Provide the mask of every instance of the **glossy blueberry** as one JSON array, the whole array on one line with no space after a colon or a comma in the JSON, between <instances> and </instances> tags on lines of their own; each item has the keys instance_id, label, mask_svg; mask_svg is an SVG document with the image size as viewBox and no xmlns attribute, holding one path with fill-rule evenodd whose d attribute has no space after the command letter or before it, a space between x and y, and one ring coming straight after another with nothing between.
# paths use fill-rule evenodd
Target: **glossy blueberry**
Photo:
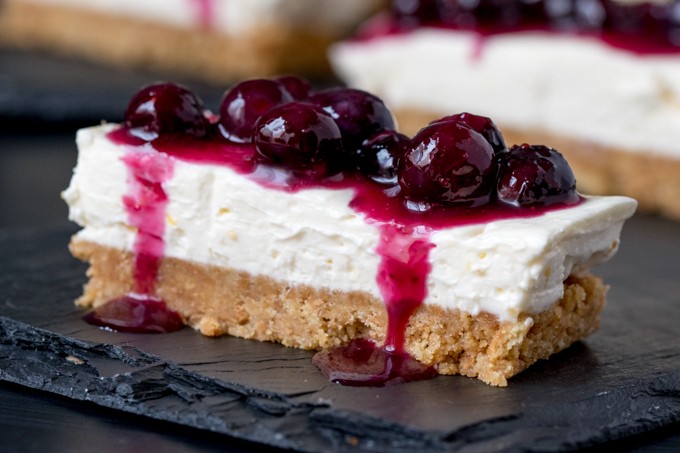
<instances>
[{"instance_id":1,"label":"glossy blueberry","mask_svg":"<svg viewBox=\"0 0 680 453\"><path fill-rule=\"evenodd\" d=\"M358 170L365 176L378 183L388 185L395 185L397 182L397 166L405 151L410 142L409 138L404 135L392 130L383 130L375 133L364 141L357 155L356 162Z\"/></svg>"},{"instance_id":2,"label":"glossy blueberry","mask_svg":"<svg viewBox=\"0 0 680 453\"><path fill-rule=\"evenodd\" d=\"M302 101L307 100L310 96L312 92L312 86L308 81L295 76L281 76L275 79L275 81L283 85L289 93L295 100Z\"/></svg>"},{"instance_id":3,"label":"glossy blueberry","mask_svg":"<svg viewBox=\"0 0 680 453\"><path fill-rule=\"evenodd\" d=\"M377 131L386 129L391 130L395 129L394 119L382 100L375 96L361 90L344 88L337 88L318 93L310 98L311 102L323 108L336 122L341 132L346 152L352 155L358 151L363 141Z\"/></svg>"},{"instance_id":4,"label":"glossy blueberry","mask_svg":"<svg viewBox=\"0 0 680 453\"><path fill-rule=\"evenodd\" d=\"M327 176L334 168L333 163L342 152L342 142L340 130L328 113L317 106L301 102L291 102L275 107L266 113L257 121L253 135L253 140L257 151L266 162L289 169L299 174L303 174L312 178Z\"/></svg>"},{"instance_id":5,"label":"glossy blueberry","mask_svg":"<svg viewBox=\"0 0 680 453\"><path fill-rule=\"evenodd\" d=\"M488 202L495 183L497 165L493 149L483 136L460 122L449 121L430 125L421 130L412 140L399 164L398 179L403 195L410 200L441 203L445 204L462 203L473 205L480 205Z\"/></svg>"},{"instance_id":6,"label":"glossy blueberry","mask_svg":"<svg viewBox=\"0 0 680 453\"><path fill-rule=\"evenodd\" d=\"M437 0L392 0L392 17L399 28L408 29L420 24L442 24L461 29L474 29L494 33L523 30L529 28L542 28L550 30L572 30L592 32L630 48L659 50L680 47L680 16L677 0L636 2L616 0L475 0L469 1Z\"/></svg>"},{"instance_id":7,"label":"glossy blueberry","mask_svg":"<svg viewBox=\"0 0 680 453\"><path fill-rule=\"evenodd\" d=\"M393 0L391 3L392 12L402 26L415 26L419 24L426 24L436 20L438 15L437 0Z\"/></svg>"},{"instance_id":8,"label":"glossy blueberry","mask_svg":"<svg viewBox=\"0 0 680 453\"><path fill-rule=\"evenodd\" d=\"M496 153L507 151L507 147L500 131L490 118L465 112L463 113L447 116L432 122L431 124L449 121L455 121L460 122L466 125L476 132L480 133L491 145Z\"/></svg>"},{"instance_id":9,"label":"glossy blueberry","mask_svg":"<svg viewBox=\"0 0 680 453\"><path fill-rule=\"evenodd\" d=\"M205 107L202 101L191 91L182 85L167 82L152 84L144 87L135 94L128 105L124 117L124 124L131 134L144 140L151 141L162 135L178 133L187 134L197 137L204 137L208 133L210 125L205 115Z\"/></svg>"},{"instance_id":10,"label":"glossy blueberry","mask_svg":"<svg viewBox=\"0 0 680 453\"><path fill-rule=\"evenodd\" d=\"M253 128L258 119L274 107L293 100L292 96L282 84L273 80L265 79L253 79L239 83L225 93L221 103L219 123L225 136L234 142L250 142L252 138Z\"/></svg>"},{"instance_id":11,"label":"glossy blueberry","mask_svg":"<svg viewBox=\"0 0 680 453\"><path fill-rule=\"evenodd\" d=\"M499 201L515 206L542 205L548 205L560 202L570 203L579 199L575 189L576 181L573 172L562 154L555 150L541 145L530 145L524 144L514 146L506 153L499 155L499 170L497 186L497 197Z\"/></svg>"}]
</instances>

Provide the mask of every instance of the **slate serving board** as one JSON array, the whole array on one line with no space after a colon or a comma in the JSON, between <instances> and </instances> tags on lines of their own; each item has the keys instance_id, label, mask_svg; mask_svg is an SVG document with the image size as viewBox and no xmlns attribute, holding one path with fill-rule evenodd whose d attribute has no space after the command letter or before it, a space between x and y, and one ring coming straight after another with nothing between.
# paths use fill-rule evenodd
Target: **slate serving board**
<instances>
[{"instance_id":1,"label":"slate serving board","mask_svg":"<svg viewBox=\"0 0 680 453\"><path fill-rule=\"evenodd\" d=\"M383 388L349 388L328 383L310 362L313 353L271 344L226 337L211 340L187 328L167 336L113 333L84 324L72 302L85 282L84 266L70 257L65 247L71 230L0 231L0 376L2 380L129 412L282 448L304 451L485 451L568 450L610 442L663 427L680 426L680 281L676 278L680 257L680 224L638 215L625 226L620 254L599 271L612 287L600 331L547 361L541 362L511 380L508 388L493 388L473 379L455 376Z\"/></svg>"}]
</instances>

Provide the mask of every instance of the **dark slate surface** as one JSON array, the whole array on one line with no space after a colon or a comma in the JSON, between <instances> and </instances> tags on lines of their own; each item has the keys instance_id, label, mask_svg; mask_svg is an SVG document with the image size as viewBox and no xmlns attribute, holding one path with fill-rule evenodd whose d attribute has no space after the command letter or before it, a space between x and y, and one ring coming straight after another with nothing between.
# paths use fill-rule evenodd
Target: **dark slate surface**
<instances>
[{"instance_id":1,"label":"dark slate surface","mask_svg":"<svg viewBox=\"0 0 680 453\"><path fill-rule=\"evenodd\" d=\"M209 108L217 109L225 87L207 84L168 73L135 71L104 66L69 58L39 53L5 49L0 48L0 117L37 120L54 124L73 122L84 125L89 125L104 120L112 122L121 120L130 97L142 86L157 80L171 80L186 84L199 94Z\"/></svg>"},{"instance_id":2,"label":"dark slate surface","mask_svg":"<svg viewBox=\"0 0 680 453\"><path fill-rule=\"evenodd\" d=\"M227 85L216 85L178 75L171 72L154 72L116 68L61 56L0 48L0 118L40 121L54 125L73 123L83 126L95 124L102 120L113 122L120 121L131 96L142 86L155 81L170 80L187 85L201 97L209 109L217 111ZM339 80L313 80L316 89L339 85Z\"/></svg>"},{"instance_id":3,"label":"dark slate surface","mask_svg":"<svg viewBox=\"0 0 680 453\"><path fill-rule=\"evenodd\" d=\"M512 379L508 388L498 389L465 377L448 377L380 389L346 388L328 383L310 363L312 353L269 344L226 337L210 340L188 329L165 335L114 334L85 324L72 303L84 281L84 266L69 257L66 247L70 230L0 231L0 379L151 418L299 451L445 451L563 451L617 441L620 446L629 437L661 428L680 429L680 281L676 278L680 255L680 224L640 215L626 225L620 254L600 270L612 287L600 332Z\"/></svg>"}]
</instances>

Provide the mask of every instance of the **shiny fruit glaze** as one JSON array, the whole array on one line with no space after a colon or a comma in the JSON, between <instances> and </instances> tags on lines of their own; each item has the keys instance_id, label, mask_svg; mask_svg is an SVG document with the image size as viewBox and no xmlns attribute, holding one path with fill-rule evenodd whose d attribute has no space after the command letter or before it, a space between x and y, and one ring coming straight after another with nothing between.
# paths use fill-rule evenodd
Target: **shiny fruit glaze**
<instances>
[{"instance_id":1,"label":"shiny fruit glaze","mask_svg":"<svg viewBox=\"0 0 680 453\"><path fill-rule=\"evenodd\" d=\"M212 118L207 134L194 135L195 125L189 121L185 132L171 131L145 141L126 123L109 134L109 139L126 149L124 160L130 176L126 204L129 220L139 231L134 251L136 257L148 257L135 260L137 288L152 300L155 296L152 283L163 255L162 249L164 214L167 198L162 187L171 177L172 162L179 160L199 165L208 164L223 166L270 189L291 192L313 188L332 190L349 189L354 194L349 206L380 232L380 240L375 252L381 257L376 279L388 316L386 337L381 347L366 339L355 339L349 344L319 353L313 361L329 379L349 385L384 385L433 377L437 372L408 356L407 326L410 318L427 297L427 282L430 271L429 252L434 246L429 238L434 230L502 219L535 216L578 203L581 199L571 184L550 186L557 198L522 204L503 201L496 196L500 169L544 164L525 157L522 150L517 158L521 165L506 156L514 153L516 148L506 149L502 136L490 119L466 113L455 115L433 122L411 139L395 132L393 119L382 102L374 96L357 90L338 89L311 96L303 101L270 102L258 118L251 117L251 134L233 139L219 131L226 127L224 119L205 113L203 118ZM267 93L286 92L293 87L304 87L299 93L306 92L305 81L276 79L268 83L258 80L254 82ZM550 154L546 159L552 165L546 175L573 177L566 161L561 161ZM154 122L165 115L149 115L147 129L158 128ZM249 109L248 99L260 103L254 90L241 107ZM233 90L243 90L244 82L229 91L224 99L229 104ZM140 199L150 204L142 210ZM541 194L542 185L531 193ZM348 153L347 141L353 144Z\"/></svg>"},{"instance_id":2,"label":"shiny fruit glaze","mask_svg":"<svg viewBox=\"0 0 680 453\"><path fill-rule=\"evenodd\" d=\"M537 31L553 33L570 33L596 38L611 46L637 54L663 54L680 52L680 0L657 2L651 1L630 3L614 0L481 0L466 2L454 0L393 0L389 19L381 18L367 25L361 37L367 39L388 34L407 32L421 26L425 26L474 31L483 36L526 31Z\"/></svg>"}]
</instances>

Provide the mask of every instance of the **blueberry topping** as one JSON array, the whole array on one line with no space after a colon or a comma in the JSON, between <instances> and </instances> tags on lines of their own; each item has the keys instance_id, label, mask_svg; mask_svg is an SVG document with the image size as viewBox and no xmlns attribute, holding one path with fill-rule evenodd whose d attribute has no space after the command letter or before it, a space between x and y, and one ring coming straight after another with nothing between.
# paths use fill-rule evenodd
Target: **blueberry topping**
<instances>
[{"instance_id":1,"label":"blueberry topping","mask_svg":"<svg viewBox=\"0 0 680 453\"><path fill-rule=\"evenodd\" d=\"M472 205L480 205L488 202L495 182L497 166L493 149L483 136L462 123L450 121L430 125L421 130L413 139L399 165L399 183L406 198L415 201L435 202L444 204L457 203L464 203Z\"/></svg>"},{"instance_id":2,"label":"blueberry topping","mask_svg":"<svg viewBox=\"0 0 680 453\"><path fill-rule=\"evenodd\" d=\"M397 164L402 157L410 141L408 137L393 130L383 130L375 133L364 141L356 157L357 167L361 173L379 184L394 185L397 183Z\"/></svg>"},{"instance_id":3,"label":"blueberry topping","mask_svg":"<svg viewBox=\"0 0 680 453\"><path fill-rule=\"evenodd\" d=\"M377 131L387 129L392 131L395 127L394 120L391 113L380 98L358 89L337 88L321 92L311 97L311 102L321 107L330 114L337 124L341 132L345 149L352 159L361 146L364 140Z\"/></svg>"},{"instance_id":4,"label":"blueberry topping","mask_svg":"<svg viewBox=\"0 0 680 453\"><path fill-rule=\"evenodd\" d=\"M392 10L394 15L403 27L414 27L420 24L426 24L435 21L437 17L437 7L438 0L392 0Z\"/></svg>"},{"instance_id":5,"label":"blueberry topping","mask_svg":"<svg viewBox=\"0 0 680 453\"><path fill-rule=\"evenodd\" d=\"M499 201L515 206L542 205L548 205L560 202L568 203L576 201L578 197L575 187L576 181L573 173L568 163L558 151L544 146L523 144L514 146L508 152L499 155L499 172L497 186L497 197Z\"/></svg>"},{"instance_id":6,"label":"blueberry topping","mask_svg":"<svg viewBox=\"0 0 680 453\"><path fill-rule=\"evenodd\" d=\"M476 132L480 133L491 145L496 153L507 151L507 147L501 133L494 123L490 118L465 112L463 113L447 116L432 122L431 124L436 123L450 121L456 121L466 125Z\"/></svg>"},{"instance_id":7,"label":"blueberry topping","mask_svg":"<svg viewBox=\"0 0 680 453\"><path fill-rule=\"evenodd\" d=\"M131 134L146 141L151 141L162 135L178 133L189 134L199 138L207 135L210 125L205 115L205 107L203 103L194 93L184 86L168 82L149 85L142 88L131 99L124 116L124 124Z\"/></svg>"},{"instance_id":8,"label":"blueberry topping","mask_svg":"<svg viewBox=\"0 0 680 453\"><path fill-rule=\"evenodd\" d=\"M272 80L264 79L253 79L239 83L226 93L223 98L220 109L220 119L219 123L226 137L235 142L250 142L255 123L261 116L277 106L295 100L283 84Z\"/></svg>"},{"instance_id":9,"label":"blueberry topping","mask_svg":"<svg viewBox=\"0 0 680 453\"><path fill-rule=\"evenodd\" d=\"M334 163L342 153L342 141L340 131L330 115L319 107L311 104L300 102L291 102L275 107L266 113L257 121L253 134L253 139L257 151L265 161L275 165L282 166L311 177L324 177L334 170Z\"/></svg>"},{"instance_id":10,"label":"blueberry topping","mask_svg":"<svg viewBox=\"0 0 680 453\"><path fill-rule=\"evenodd\" d=\"M397 26L407 30L418 24L441 25L458 29L477 30L485 34L537 29L579 31L595 34L617 46L638 51L646 49L655 51L669 49L677 50L680 45L680 1L674 0L661 2L649 0L641 2L624 2L620 0L484 0L462 1L434 0L393 0L392 5L392 15Z\"/></svg>"},{"instance_id":11,"label":"blueberry topping","mask_svg":"<svg viewBox=\"0 0 680 453\"><path fill-rule=\"evenodd\" d=\"M255 79L239 83L225 94L219 116L210 114L197 96L187 88L173 83L159 83L144 87L132 98L125 114L123 127L114 131L116 136L137 146L140 140L153 142L154 148L176 155L209 161L222 160L226 151L245 172L261 170L268 174L268 167L277 167L276 177L283 176L291 188L320 183L342 183L367 179L383 186L378 190L395 200L400 209L406 208L411 214L492 204L517 207L549 206L558 203L571 204L580 200L571 168L560 153L544 146L519 145L508 149L501 133L490 118L469 113L450 115L434 121L420 131L411 139L397 132L391 113L380 99L361 90L342 88L313 93L308 82L292 75L272 79ZM254 144L224 146L223 139L214 133L218 127L224 137L234 142ZM216 140L217 148L201 145L197 142Z\"/></svg>"}]
</instances>

